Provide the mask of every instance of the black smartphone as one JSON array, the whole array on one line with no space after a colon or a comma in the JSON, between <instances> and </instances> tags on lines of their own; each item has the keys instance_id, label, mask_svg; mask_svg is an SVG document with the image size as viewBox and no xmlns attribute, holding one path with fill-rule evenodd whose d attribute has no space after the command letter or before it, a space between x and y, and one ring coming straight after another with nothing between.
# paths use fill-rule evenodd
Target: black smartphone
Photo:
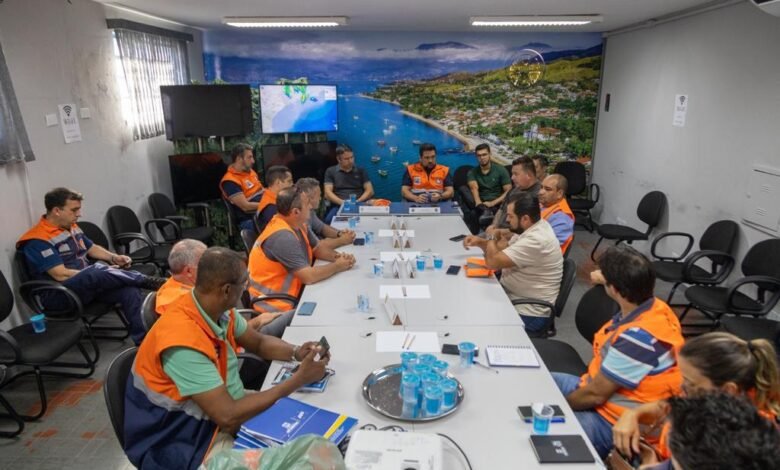
<instances>
[{"instance_id":1,"label":"black smartphone","mask_svg":"<svg viewBox=\"0 0 780 470\"><path fill-rule=\"evenodd\" d=\"M316 306L316 302L304 302L297 308L297 315L308 316L312 315L314 311Z\"/></svg>"},{"instance_id":2,"label":"black smartphone","mask_svg":"<svg viewBox=\"0 0 780 470\"><path fill-rule=\"evenodd\" d=\"M322 336L320 340L318 345L319 345L321 349L319 353L320 357L327 355L327 354L329 350L330 346L325 336Z\"/></svg>"},{"instance_id":3,"label":"black smartphone","mask_svg":"<svg viewBox=\"0 0 780 470\"><path fill-rule=\"evenodd\" d=\"M353 245L360 246L366 245L365 244L365 238L355 238L353 241Z\"/></svg>"},{"instance_id":4,"label":"black smartphone","mask_svg":"<svg viewBox=\"0 0 780 470\"><path fill-rule=\"evenodd\" d=\"M518 406L517 411L518 415L527 423L531 423L533 418L533 414L531 406ZM552 422L556 423L560 423L565 422L565 416L561 408L557 405L551 405L554 411Z\"/></svg>"},{"instance_id":5,"label":"black smartphone","mask_svg":"<svg viewBox=\"0 0 780 470\"><path fill-rule=\"evenodd\" d=\"M441 349L442 354L457 355L459 355L458 345L454 344L442 344L442 351ZM479 353L479 348L475 348L475 357L478 357Z\"/></svg>"},{"instance_id":6,"label":"black smartphone","mask_svg":"<svg viewBox=\"0 0 780 470\"><path fill-rule=\"evenodd\" d=\"M446 274L451 275L457 275L459 272L461 268L460 266L456 265L453 265L449 266L446 272Z\"/></svg>"},{"instance_id":7,"label":"black smartphone","mask_svg":"<svg viewBox=\"0 0 780 470\"><path fill-rule=\"evenodd\" d=\"M449 240L455 242L459 242L465 239L466 237L467 236L462 234L460 235L459 235L449 238Z\"/></svg>"}]
</instances>

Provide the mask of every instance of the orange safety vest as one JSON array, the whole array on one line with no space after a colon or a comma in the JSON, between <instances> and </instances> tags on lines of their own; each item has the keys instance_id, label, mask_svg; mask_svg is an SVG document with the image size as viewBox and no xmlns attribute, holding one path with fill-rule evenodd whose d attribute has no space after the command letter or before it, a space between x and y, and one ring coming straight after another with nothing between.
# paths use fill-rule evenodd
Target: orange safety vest
<instances>
[{"instance_id":1,"label":"orange safety vest","mask_svg":"<svg viewBox=\"0 0 780 470\"><path fill-rule=\"evenodd\" d=\"M182 283L171 277L157 290L155 301L155 310L158 315L162 315L167 311L171 305L175 304L182 295L189 295L193 286Z\"/></svg>"},{"instance_id":2,"label":"orange safety vest","mask_svg":"<svg viewBox=\"0 0 780 470\"><path fill-rule=\"evenodd\" d=\"M414 193L420 193L430 191L436 191L443 192L445 188L444 183L449 171L448 167L438 164L428 173L419 162L408 166L407 169L412 183L411 190Z\"/></svg>"},{"instance_id":3,"label":"orange safety vest","mask_svg":"<svg viewBox=\"0 0 780 470\"><path fill-rule=\"evenodd\" d=\"M548 207L542 207L541 217L546 220L553 214L558 212L562 212L568 216L573 221L576 219L568 204L567 200L564 198L559 201L559 202ZM562 253L565 253L567 249L573 240L573 232L561 246Z\"/></svg>"},{"instance_id":4,"label":"orange safety vest","mask_svg":"<svg viewBox=\"0 0 780 470\"><path fill-rule=\"evenodd\" d=\"M258 204L257 212L258 216L267 206L272 205L276 205L277 201L277 194L270 190L265 190L263 193L261 198Z\"/></svg>"},{"instance_id":5,"label":"orange safety vest","mask_svg":"<svg viewBox=\"0 0 780 470\"><path fill-rule=\"evenodd\" d=\"M70 230L65 230L49 222L44 215L40 218L38 223L22 235L16 244L17 251L23 248L26 242L33 240L39 240L51 244L53 252L56 251L62 259L64 266L70 269L76 269L81 270L88 266L89 262L86 257L87 248L84 239L87 237L76 223L72 224Z\"/></svg>"},{"instance_id":6,"label":"orange safety vest","mask_svg":"<svg viewBox=\"0 0 780 470\"><path fill-rule=\"evenodd\" d=\"M224 199L229 201L229 197L223 188L223 183L229 181L239 185L247 201L251 201L253 197L255 197L264 189L255 171L250 169L249 172L238 172L230 165L220 182L220 190Z\"/></svg>"},{"instance_id":7,"label":"orange safety vest","mask_svg":"<svg viewBox=\"0 0 780 470\"><path fill-rule=\"evenodd\" d=\"M494 270L487 268L486 261L484 258L473 257L469 257L466 261L466 265L464 266L466 275L468 277L479 277L481 278L488 277L494 273Z\"/></svg>"},{"instance_id":8,"label":"orange safety vest","mask_svg":"<svg viewBox=\"0 0 780 470\"><path fill-rule=\"evenodd\" d=\"M613 320L608 321L594 336L593 347L594 356L588 367L588 371L582 376L580 386L585 386L600 372L602 361L609 349L619 337L622 332L630 328L638 327L646 331L658 340L671 346L675 357L684 343L678 318L668 305L655 297L651 306L632 320L612 328ZM645 403L658 401L680 393L682 378L679 368L676 364L668 369L658 374L645 376L634 390L619 388L603 405L598 406L594 409L613 426L626 408L634 408Z\"/></svg>"},{"instance_id":9,"label":"orange safety vest","mask_svg":"<svg viewBox=\"0 0 780 470\"><path fill-rule=\"evenodd\" d=\"M275 294L287 294L296 298L300 296L303 286L302 282L280 262L269 259L265 254L262 248L263 243L272 235L280 231L289 231L298 238L302 235L307 251L307 257L310 263L313 261L313 252L307 234L306 226L300 231L295 230L277 213L266 226L262 233L258 238L250 253L248 266L249 272L249 291L252 298ZM289 301L277 299L254 303L254 309L260 312L279 311L287 311L293 308Z\"/></svg>"}]
</instances>

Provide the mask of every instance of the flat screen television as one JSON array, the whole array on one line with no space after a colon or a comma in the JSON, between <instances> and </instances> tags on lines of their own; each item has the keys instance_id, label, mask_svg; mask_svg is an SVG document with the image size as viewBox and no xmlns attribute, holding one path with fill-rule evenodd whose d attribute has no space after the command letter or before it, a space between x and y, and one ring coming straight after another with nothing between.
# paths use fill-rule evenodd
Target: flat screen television
<instances>
[{"instance_id":1,"label":"flat screen television","mask_svg":"<svg viewBox=\"0 0 780 470\"><path fill-rule=\"evenodd\" d=\"M172 140L193 137L224 136L240 136L251 134L253 130L253 124L250 85L176 85L160 87L167 139Z\"/></svg>"},{"instance_id":2,"label":"flat screen television","mask_svg":"<svg viewBox=\"0 0 780 470\"><path fill-rule=\"evenodd\" d=\"M194 202L203 202L221 198L219 184L221 179L227 170L227 164L220 153L200 153L196 154L182 154L169 156L170 173L175 203L179 205Z\"/></svg>"},{"instance_id":3,"label":"flat screen television","mask_svg":"<svg viewBox=\"0 0 780 470\"><path fill-rule=\"evenodd\" d=\"M329 167L337 164L335 150L337 145L337 141L322 141L324 142L268 145L262 146L263 164L265 170L274 165L283 165L289 167L295 180L305 177L311 177L323 181L325 170Z\"/></svg>"},{"instance_id":4,"label":"flat screen television","mask_svg":"<svg viewBox=\"0 0 780 470\"><path fill-rule=\"evenodd\" d=\"M337 86L311 85L294 85L260 85L260 104L261 126L263 134L320 132L334 132L338 130L337 91Z\"/></svg>"}]
</instances>

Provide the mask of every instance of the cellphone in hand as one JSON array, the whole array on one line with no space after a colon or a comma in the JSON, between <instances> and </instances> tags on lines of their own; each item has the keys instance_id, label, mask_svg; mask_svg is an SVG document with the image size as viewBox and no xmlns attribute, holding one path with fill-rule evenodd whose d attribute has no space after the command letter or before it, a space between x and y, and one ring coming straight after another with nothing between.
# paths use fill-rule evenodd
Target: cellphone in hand
<instances>
[{"instance_id":1,"label":"cellphone in hand","mask_svg":"<svg viewBox=\"0 0 780 470\"><path fill-rule=\"evenodd\" d=\"M461 268L460 266L456 265L453 265L449 266L446 272L446 274L451 275L457 275L459 272Z\"/></svg>"},{"instance_id":2,"label":"cellphone in hand","mask_svg":"<svg viewBox=\"0 0 780 470\"><path fill-rule=\"evenodd\" d=\"M327 354L329 350L330 346L325 336L322 336L318 344L321 348L319 354L320 357L327 355Z\"/></svg>"},{"instance_id":3,"label":"cellphone in hand","mask_svg":"<svg viewBox=\"0 0 780 470\"><path fill-rule=\"evenodd\" d=\"M297 315L308 316L312 315L316 306L316 302L304 302L297 308Z\"/></svg>"},{"instance_id":4,"label":"cellphone in hand","mask_svg":"<svg viewBox=\"0 0 780 470\"><path fill-rule=\"evenodd\" d=\"M467 236L462 234L450 238L448 239L454 242L458 242L464 240L466 237Z\"/></svg>"},{"instance_id":5,"label":"cellphone in hand","mask_svg":"<svg viewBox=\"0 0 780 470\"><path fill-rule=\"evenodd\" d=\"M531 423L533 419L533 412L531 406L518 406L517 411L518 415L522 418L524 422ZM557 405L551 405L554 411L552 421L550 422L557 423L561 423L565 422L565 416L561 408Z\"/></svg>"}]
</instances>

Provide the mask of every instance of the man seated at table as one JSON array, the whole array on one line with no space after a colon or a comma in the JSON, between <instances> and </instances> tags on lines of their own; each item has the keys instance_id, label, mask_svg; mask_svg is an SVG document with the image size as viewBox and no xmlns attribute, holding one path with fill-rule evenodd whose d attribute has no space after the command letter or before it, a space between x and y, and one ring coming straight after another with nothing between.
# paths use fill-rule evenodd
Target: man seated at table
<instances>
[{"instance_id":1,"label":"man seated at table","mask_svg":"<svg viewBox=\"0 0 780 470\"><path fill-rule=\"evenodd\" d=\"M278 212L257 240L250 253L249 260L249 291L253 299L260 298L259 302L253 302L253 308L260 312L285 312L294 309L294 301L285 299L274 299L262 300L266 295L283 294L298 300L304 286L322 281L340 272L350 269L355 263L355 259L352 255L339 253L331 247L322 244L307 224L311 213L311 208L308 200L299 189L293 187L281 190L277 198ZM325 264L313 265L315 259L329 262Z\"/></svg>"},{"instance_id":2,"label":"man seated at table","mask_svg":"<svg viewBox=\"0 0 780 470\"><path fill-rule=\"evenodd\" d=\"M560 244L562 253L565 254L572 242L574 234L574 227L575 217L569 206L565 196L568 184L565 176L558 174L554 174L547 177L542 181L538 196L542 209L541 216L551 225Z\"/></svg>"},{"instance_id":3,"label":"man seated at table","mask_svg":"<svg viewBox=\"0 0 780 470\"><path fill-rule=\"evenodd\" d=\"M293 186L293 179L291 171L287 167L279 165L269 167L265 175L266 187L258 204L256 215L256 227L258 234L262 233L270 220L277 212L276 200L278 192L282 189Z\"/></svg>"},{"instance_id":4,"label":"man seated at table","mask_svg":"<svg viewBox=\"0 0 780 470\"><path fill-rule=\"evenodd\" d=\"M308 200L311 208L311 212L309 220L309 225L315 235L319 238L321 243L332 248L336 248L352 244L356 236L354 231L347 229L338 230L329 225L324 223L317 215L316 210L320 205L321 201L321 193L320 184L315 178L301 178L294 185L300 190Z\"/></svg>"},{"instance_id":5,"label":"man seated at table","mask_svg":"<svg viewBox=\"0 0 780 470\"><path fill-rule=\"evenodd\" d=\"M526 193L512 195L507 204L507 219L510 229L497 229L485 238L471 235L464 239L464 246L468 248L474 246L481 248L485 254L486 266L490 269L501 270L500 282L511 300L522 299L535 299L554 303L558 295L563 271L563 260L559 244L551 227L545 220L541 219L538 199ZM537 305L522 304L515 306L529 333L543 333L549 326L550 309Z\"/></svg>"},{"instance_id":6,"label":"man seated at table","mask_svg":"<svg viewBox=\"0 0 780 470\"><path fill-rule=\"evenodd\" d=\"M124 449L131 462L138 468L178 468L195 469L216 451L232 448L233 437L243 423L304 385L323 377L329 356L315 360L319 349L316 343L310 341L298 347L248 328L246 322L233 308L244 290L248 281L246 265L239 255L227 248L213 247L206 250L199 261L195 286L187 295L180 296L154 325L138 350L126 388L124 420ZM236 351L240 347L267 360L302 361L296 373L288 380L265 391L253 393L246 392L239 376Z\"/></svg>"},{"instance_id":7,"label":"man seated at table","mask_svg":"<svg viewBox=\"0 0 780 470\"><path fill-rule=\"evenodd\" d=\"M552 373L553 377L600 456L604 459L613 445L612 427L626 408L661 400L679 394L682 377L676 361L676 353L684 343L678 318L667 304L654 297L655 275L650 261L636 250L624 244L607 249L598 262L607 295L619 305L619 312L596 333L593 340L593 358L588 366L588 370L582 377L561 373Z\"/></svg>"},{"instance_id":8,"label":"man seated at table","mask_svg":"<svg viewBox=\"0 0 780 470\"><path fill-rule=\"evenodd\" d=\"M508 193L497 212L492 222L485 232L490 235L495 229L504 228L508 228L507 219L507 205L510 198L518 194L527 193L536 198L540 188L540 184L536 177L536 170L532 159L526 156L521 156L512 161L511 179L514 186Z\"/></svg>"},{"instance_id":9,"label":"man seated at table","mask_svg":"<svg viewBox=\"0 0 780 470\"><path fill-rule=\"evenodd\" d=\"M478 166L471 169L467 175L467 183L475 209L472 213L470 223L478 227L479 218L484 214L494 214L499 208L512 186L510 175L503 166L492 162L489 144L483 143L477 146L475 150Z\"/></svg>"},{"instance_id":10,"label":"man seated at table","mask_svg":"<svg viewBox=\"0 0 780 470\"><path fill-rule=\"evenodd\" d=\"M338 164L327 169L324 176L324 193L326 199L331 205L324 219L325 223L329 224L341 205L354 194L357 202L366 202L374 196L374 190L368 174L364 168L356 166L354 154L351 148L345 143L337 147L335 152Z\"/></svg>"},{"instance_id":11,"label":"man seated at table","mask_svg":"<svg viewBox=\"0 0 780 470\"><path fill-rule=\"evenodd\" d=\"M94 243L85 235L76 223L81 216L83 195L67 188L59 187L46 193L44 200L46 211L37 224L21 236L15 247L23 254L27 270L33 279L59 282L73 292L85 306L95 301L111 305L119 304L124 315L129 324L129 332L135 344L140 344L146 332L141 317L142 297L139 289L157 290L166 280L161 278L150 277L130 269L132 261L130 257L113 253ZM54 309L70 308L71 302L62 294L55 292L45 292L42 299L44 307ZM90 260L105 262L90 265Z\"/></svg>"},{"instance_id":12,"label":"man seated at table","mask_svg":"<svg viewBox=\"0 0 780 470\"><path fill-rule=\"evenodd\" d=\"M228 203L235 218L235 222L239 229L254 229L253 217L256 211L263 191L263 187L259 180L257 173L253 169L255 162L252 147L247 144L239 143L231 150L231 158L232 162L220 182L220 189L222 196Z\"/></svg>"},{"instance_id":13,"label":"man seated at table","mask_svg":"<svg viewBox=\"0 0 780 470\"><path fill-rule=\"evenodd\" d=\"M168 258L168 264L172 276L160 288L157 292L155 300L155 311L162 316L182 295L189 295L196 280L198 263L207 246L200 241L189 239L183 239L175 244L172 248ZM286 327L290 322L294 312L287 313L271 312L259 314L248 321L248 326L253 329L261 329L262 333L281 338Z\"/></svg>"},{"instance_id":14,"label":"man seated at table","mask_svg":"<svg viewBox=\"0 0 780 470\"><path fill-rule=\"evenodd\" d=\"M437 203L443 200L450 200L454 194L453 181L448 167L436 163L437 152L435 145L428 143L422 143L419 150L419 162L409 165L403 175L401 193L405 200L420 204L429 203Z\"/></svg>"}]
</instances>

